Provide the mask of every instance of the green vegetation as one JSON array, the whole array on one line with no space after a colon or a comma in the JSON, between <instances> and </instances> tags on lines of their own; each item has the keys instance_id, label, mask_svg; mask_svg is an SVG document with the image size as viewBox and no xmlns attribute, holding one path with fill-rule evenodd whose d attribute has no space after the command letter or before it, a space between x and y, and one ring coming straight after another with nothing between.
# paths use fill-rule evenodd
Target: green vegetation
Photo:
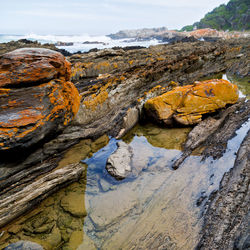
<instances>
[{"instance_id":1,"label":"green vegetation","mask_svg":"<svg viewBox=\"0 0 250 250\"><path fill-rule=\"evenodd\" d=\"M188 25L182 28L181 31L192 31L195 27L199 29L206 28L211 28L219 30L250 30L250 0L230 0L227 5L223 4L216 8L212 11L206 14L204 18L197 22L192 25Z\"/></svg>"}]
</instances>

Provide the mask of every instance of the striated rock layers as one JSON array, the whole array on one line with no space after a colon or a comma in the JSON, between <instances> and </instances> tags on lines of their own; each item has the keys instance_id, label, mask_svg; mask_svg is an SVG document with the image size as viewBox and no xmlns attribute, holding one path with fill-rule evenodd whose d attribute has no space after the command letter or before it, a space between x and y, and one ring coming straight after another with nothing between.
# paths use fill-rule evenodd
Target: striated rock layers
<instances>
[{"instance_id":1,"label":"striated rock layers","mask_svg":"<svg viewBox=\"0 0 250 250\"><path fill-rule=\"evenodd\" d=\"M78 95L74 88L66 79L66 68L64 76L61 70L61 66L54 66L56 73L50 78L27 82L22 81L17 84L8 82L1 90L0 105L0 116L6 127L0 127L7 132L1 134L1 151L0 172L0 204L9 201L8 214L1 214L2 226L40 202L44 197L67 183L77 179L84 169L81 165L67 167L57 165L66 149L75 144L84 138L97 138L105 133L112 136L121 136L135 124L141 115L137 100L147 96L153 97L155 92L151 91L159 85L163 86L155 89L161 93L172 89L174 81L183 85L212 74L224 71L241 76L249 74L242 65L247 65L247 55L249 39L240 40L222 43L214 43L200 42L170 45L159 45L145 49L125 51L121 49L117 50L106 50L73 56L69 58L73 66L73 73L71 78L81 95L81 104L78 112ZM19 208L26 207L17 212L14 208L15 204L10 204L11 200L6 198L22 194L22 190L28 190L27 194L33 201L23 200L23 205L19 202ZM20 118L23 110L33 110L33 116L28 116L34 120L30 123L27 117L22 121L24 125L20 127L16 126L15 119ZM54 185L40 183L41 177L45 177ZM45 185L48 189L42 189L40 193L34 194L34 190ZM39 119L33 118L39 111L44 118ZM11 127L6 125L7 119L13 119ZM58 169L62 180L54 182L55 176L59 176ZM7 135L12 131L18 135L13 137ZM72 169L76 170L74 176L71 175ZM14 155L7 147L16 151ZM70 86L71 90L67 90L66 86ZM76 113L74 121L70 123ZM51 99L56 102L51 104ZM20 149L24 149L25 155ZM36 183L35 189L32 183ZM55 98L50 98L53 94ZM62 128L62 132L58 131Z\"/></svg>"},{"instance_id":2,"label":"striated rock layers","mask_svg":"<svg viewBox=\"0 0 250 250\"><path fill-rule=\"evenodd\" d=\"M80 97L78 92L73 83L69 82L70 74L70 64L60 53L46 49L38 49L32 48L30 49L20 49L7 53L0 57L0 148L0 152L2 151L27 148L37 143L49 135L57 132L71 122L78 111L80 103Z\"/></svg>"},{"instance_id":3,"label":"striated rock layers","mask_svg":"<svg viewBox=\"0 0 250 250\"><path fill-rule=\"evenodd\" d=\"M224 175L220 185L220 189L210 195L209 200L207 203L208 208L207 209L204 216L204 224L201 233L201 238L199 243L195 249L249 249L250 244L249 229L249 222L250 218L249 213L249 203L250 199L249 188L250 171L249 167L250 161L249 151L250 135L250 130L246 136L237 153L237 157L235 161L234 166L229 172Z\"/></svg>"},{"instance_id":4,"label":"striated rock layers","mask_svg":"<svg viewBox=\"0 0 250 250\"><path fill-rule=\"evenodd\" d=\"M145 103L144 107L148 117L152 118L152 119L161 124L170 125L175 121L181 124L186 125L191 125L199 123L202 119L202 115L208 113L216 111L217 109L225 107L228 104L232 104L237 102L238 98L238 90L237 86L225 80L214 79L200 82L195 82L194 85L189 85L182 87L177 87L170 91L160 96L150 99Z\"/></svg>"}]
</instances>

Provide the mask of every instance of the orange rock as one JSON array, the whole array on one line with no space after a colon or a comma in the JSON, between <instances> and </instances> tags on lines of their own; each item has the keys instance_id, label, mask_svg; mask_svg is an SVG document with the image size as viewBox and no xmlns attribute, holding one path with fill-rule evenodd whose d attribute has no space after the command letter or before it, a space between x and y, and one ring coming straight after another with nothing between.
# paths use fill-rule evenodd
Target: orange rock
<instances>
[{"instance_id":1,"label":"orange rock","mask_svg":"<svg viewBox=\"0 0 250 250\"><path fill-rule=\"evenodd\" d=\"M196 37L194 38L199 38L213 36L219 36L220 32L217 31L217 30L209 28L203 28L205 29L200 29L192 31L188 34L190 34L190 36Z\"/></svg>"},{"instance_id":2,"label":"orange rock","mask_svg":"<svg viewBox=\"0 0 250 250\"><path fill-rule=\"evenodd\" d=\"M21 49L4 55L0 60L0 84L5 87L9 86L9 88L0 88L0 151L27 148L39 142L47 136L57 133L71 122L78 111L80 104L80 96L76 88L73 83L67 81L70 75L70 65L60 53L45 49ZM13 58L13 64L9 61L9 64L5 63L12 58ZM57 78L43 83L41 81L49 80L51 78ZM12 88L18 84L18 88Z\"/></svg>"},{"instance_id":3,"label":"orange rock","mask_svg":"<svg viewBox=\"0 0 250 250\"><path fill-rule=\"evenodd\" d=\"M189 85L182 87L177 87L170 91L162 95L148 100L144 105L147 115L160 123L165 123L163 124L169 125L173 123L173 120L185 125L191 125L200 122L202 118L202 114L213 112L220 108L224 107L228 104L232 104L237 102L238 98L238 90L237 86L225 80L212 79L214 80L210 80L199 82L197 82L193 85Z\"/></svg>"},{"instance_id":4,"label":"orange rock","mask_svg":"<svg viewBox=\"0 0 250 250\"><path fill-rule=\"evenodd\" d=\"M23 49L19 49L5 54L0 57L0 87L5 87L9 85L32 84L36 83L47 82L53 79L61 79L67 81L70 79L71 70L71 66L69 62L65 59L63 55L58 52L47 49L29 48L25 48Z\"/></svg>"},{"instance_id":5,"label":"orange rock","mask_svg":"<svg viewBox=\"0 0 250 250\"><path fill-rule=\"evenodd\" d=\"M36 143L41 140L46 136L57 131L71 122L79 109L80 101L80 96L73 83L60 80L52 80L51 82L28 88L15 89L11 89L8 94L0 98L0 150L3 150L17 148L26 148Z\"/></svg>"}]
</instances>

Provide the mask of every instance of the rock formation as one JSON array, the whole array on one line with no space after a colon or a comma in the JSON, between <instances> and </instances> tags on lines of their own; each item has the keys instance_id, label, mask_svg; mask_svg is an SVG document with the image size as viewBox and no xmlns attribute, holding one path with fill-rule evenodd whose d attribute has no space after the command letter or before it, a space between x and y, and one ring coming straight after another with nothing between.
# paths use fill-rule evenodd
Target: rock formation
<instances>
[{"instance_id":1,"label":"rock formation","mask_svg":"<svg viewBox=\"0 0 250 250\"><path fill-rule=\"evenodd\" d=\"M248 130L248 133L240 147L237 153L237 157L235 161L234 166L229 172L225 174L220 184L220 189L212 194L211 195L207 203L208 207L204 217L205 218L200 241L196 249L249 249L250 242L249 235L249 204L250 198L249 189L250 169L249 171L250 160L249 153L250 133Z\"/></svg>"},{"instance_id":2,"label":"rock formation","mask_svg":"<svg viewBox=\"0 0 250 250\"><path fill-rule=\"evenodd\" d=\"M201 121L203 114L210 113L216 111L217 109L225 107L228 104L232 104L237 102L238 98L238 90L237 86L225 80L219 80L215 79L201 82L195 82L194 85L189 85L182 87L177 87L170 91L160 96L150 99L146 102L144 106L147 116L152 119L161 124L170 125L175 121L183 125L191 125L196 124Z\"/></svg>"},{"instance_id":3,"label":"rock formation","mask_svg":"<svg viewBox=\"0 0 250 250\"><path fill-rule=\"evenodd\" d=\"M43 62L43 70L49 70L49 76L43 75L42 79L36 78L35 82L23 80L17 83L13 80L9 82L5 80L4 85L1 89L0 111L1 123L6 131L16 133L16 141L12 140L8 133L2 134L2 149L5 160L0 162L0 204L6 203L8 213L0 214L3 225L34 206L52 192L69 182L75 181L85 169L80 165L61 166L57 169L60 159L65 154L65 150L85 138L97 138L105 133L112 136L121 136L133 126L141 116L142 97L148 96L153 97L151 90L157 86L161 85L157 90L161 94L170 90L177 85L184 85L215 73L226 71L242 76L249 74L242 65L247 65L247 55L249 40L244 40L234 40L222 43L195 42L191 43L168 45L159 45L145 49L125 51L121 49L117 50L113 49L72 56L69 60L72 64L72 80L80 93L81 101L73 85L67 81L68 71L63 71L62 63L51 65ZM21 154L14 158L4 156L12 149L19 153L22 148L26 155ZM18 204L19 211L15 210L15 205L10 202L18 196L26 205ZM21 195L23 190L27 191L27 198L31 197L32 202ZM22 127L16 127L16 120L21 120ZM42 120L37 118L38 113L45 118ZM10 71L2 74L4 80L4 74L11 74ZM6 117L6 114L13 114L13 116ZM24 113L19 112L26 109ZM27 112L31 111L32 116ZM87 149L90 145L85 145Z\"/></svg>"},{"instance_id":4,"label":"rock formation","mask_svg":"<svg viewBox=\"0 0 250 250\"><path fill-rule=\"evenodd\" d=\"M243 123L247 121L250 117L249 109L250 107L250 101L244 102L246 101L241 99L239 102L233 105L225 110L221 110L218 114L207 118L194 127L189 134L186 142L183 147L184 149L180 157L175 160L172 166L176 170L191 153L198 149L202 152L203 157L205 158L210 156L216 159L220 158L226 150L228 140L234 136L236 130L240 128Z\"/></svg>"},{"instance_id":5,"label":"rock formation","mask_svg":"<svg viewBox=\"0 0 250 250\"><path fill-rule=\"evenodd\" d=\"M69 56L72 54L67 51L63 49L58 49L54 44L50 44L46 43L47 44L42 44L36 41L33 41L25 39L21 39L17 41L11 41L7 43L0 43L0 55L13 51L17 49L24 48L44 48L56 51L61 53L65 56Z\"/></svg>"},{"instance_id":6,"label":"rock formation","mask_svg":"<svg viewBox=\"0 0 250 250\"><path fill-rule=\"evenodd\" d=\"M70 63L66 61L60 53L46 49L19 49L3 55L0 59L0 108L0 151L28 148L51 134L54 134L67 125L73 120L79 108L80 102L80 97L78 92L72 83L68 81L70 77Z\"/></svg>"},{"instance_id":7,"label":"rock formation","mask_svg":"<svg viewBox=\"0 0 250 250\"><path fill-rule=\"evenodd\" d=\"M118 143L118 149L108 158L106 166L107 171L113 176L117 179L123 179L132 171L131 168L131 163L132 151L129 145L122 141L121 141L119 142Z\"/></svg>"}]
</instances>

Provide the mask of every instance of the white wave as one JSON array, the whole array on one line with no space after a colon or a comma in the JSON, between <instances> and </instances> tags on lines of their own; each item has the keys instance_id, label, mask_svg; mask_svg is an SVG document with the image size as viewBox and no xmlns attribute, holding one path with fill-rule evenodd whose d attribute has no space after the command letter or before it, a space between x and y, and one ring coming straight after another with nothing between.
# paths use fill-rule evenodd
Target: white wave
<instances>
[{"instance_id":1,"label":"white wave","mask_svg":"<svg viewBox=\"0 0 250 250\"><path fill-rule=\"evenodd\" d=\"M151 45L155 45L159 43L159 41L155 39L147 41L136 41L132 39L124 39L114 40L106 36L91 36L87 34L79 35L41 35L37 34L15 35L0 35L0 43L3 42L15 41L21 39L26 39L39 42L43 44L46 43L52 43L54 44L58 42L73 43L73 45L69 46L56 46L59 48L64 49L72 53L79 52L77 51L86 52L90 50L94 48L101 49L116 47L137 46L149 47ZM84 44L85 41L92 42L88 44ZM98 43L92 43L96 41Z\"/></svg>"},{"instance_id":2,"label":"white wave","mask_svg":"<svg viewBox=\"0 0 250 250\"><path fill-rule=\"evenodd\" d=\"M72 46L57 46L58 48L67 50L68 51L71 53L82 52L86 52L93 48L102 49L116 47L136 46L139 46L148 47L152 45L156 45L159 44L159 41L155 39L154 39L147 41L130 41L127 39L114 40L110 39L111 40L107 43L103 44L90 44L74 43L74 45Z\"/></svg>"},{"instance_id":3,"label":"white wave","mask_svg":"<svg viewBox=\"0 0 250 250\"><path fill-rule=\"evenodd\" d=\"M87 41L93 42L94 41L102 42L107 43L112 39L106 36L89 36L88 34L78 35L42 35L36 34L30 33L32 34L20 35L0 35L0 42L4 42L1 40L9 41L13 40L26 39L43 43L47 43L66 42L81 43Z\"/></svg>"}]
</instances>

